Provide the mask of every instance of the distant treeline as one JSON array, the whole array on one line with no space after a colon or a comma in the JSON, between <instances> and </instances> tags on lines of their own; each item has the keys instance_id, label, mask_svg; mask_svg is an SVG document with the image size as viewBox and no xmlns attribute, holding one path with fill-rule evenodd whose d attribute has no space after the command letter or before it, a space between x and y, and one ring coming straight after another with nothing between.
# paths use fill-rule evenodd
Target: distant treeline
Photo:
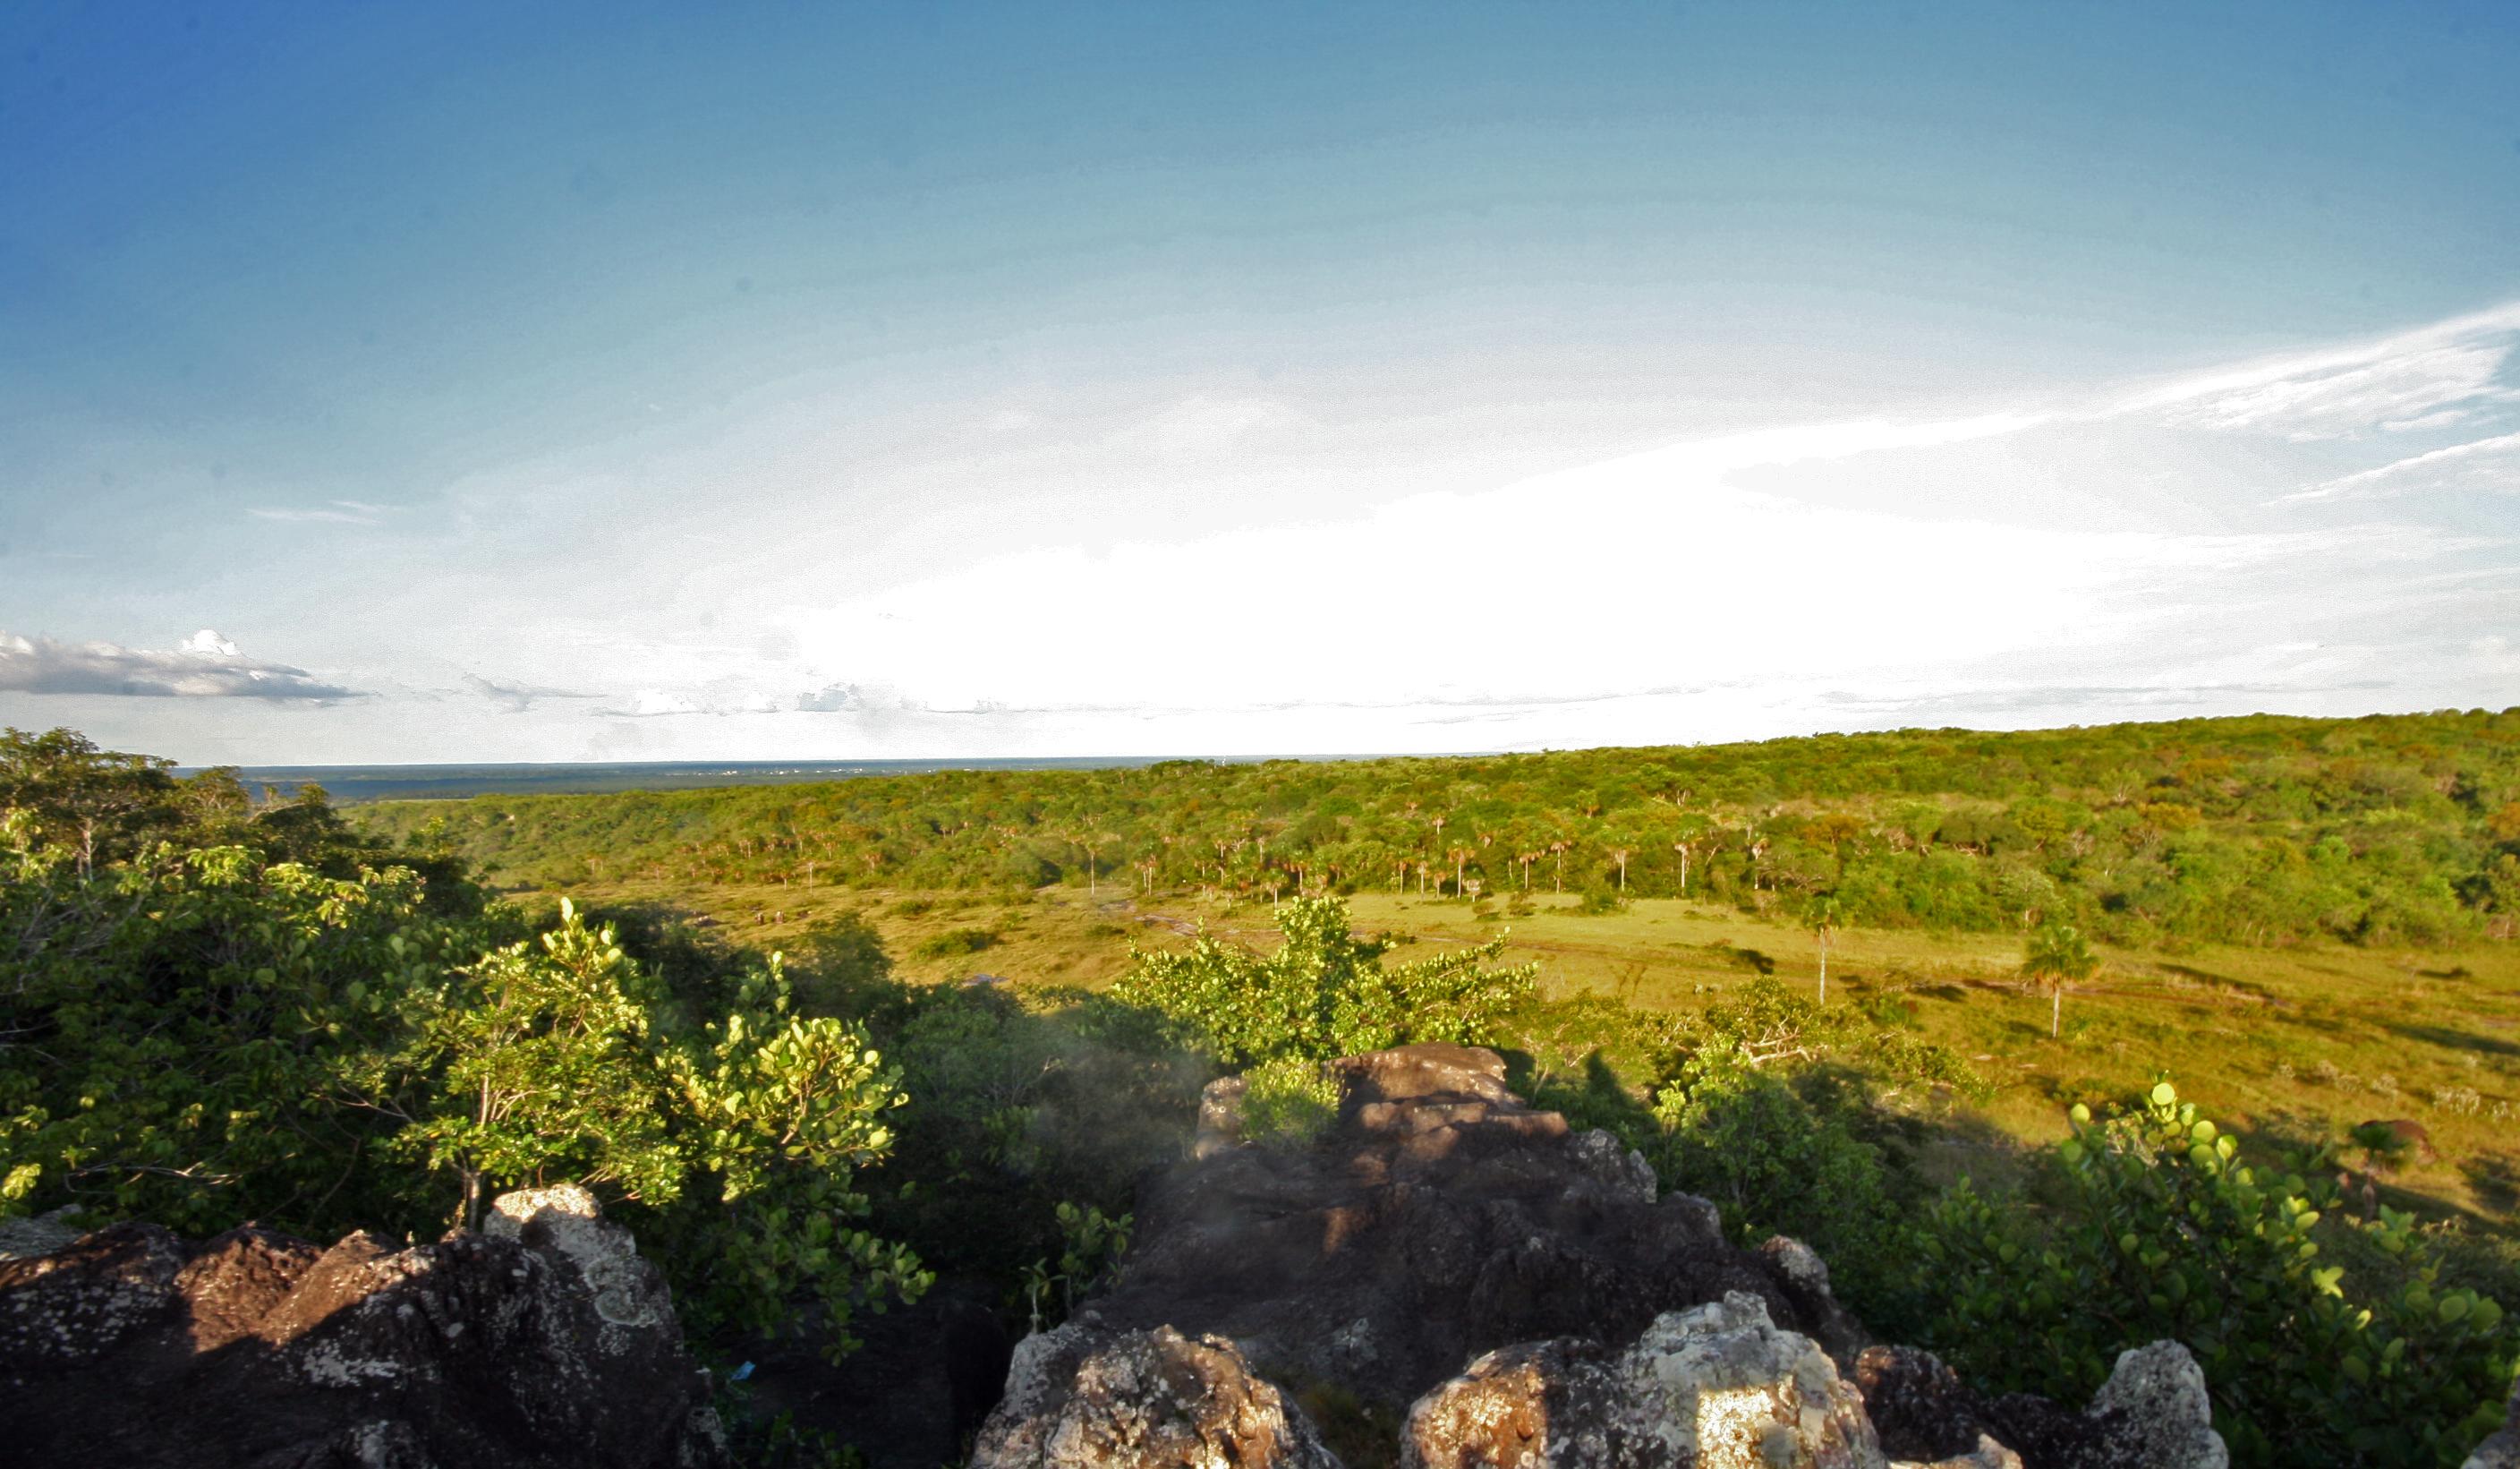
<instances>
[{"instance_id":1,"label":"distant treeline","mask_svg":"<svg viewBox=\"0 0 2520 1469\"><path fill-rule=\"evenodd\" d=\"M387 803L359 809L354 819L385 838L462 857L511 881L974 888L1053 885L1239 897L1399 889L1483 900L1549 892L1693 898L1861 925L1992 931L2065 919L2121 943L2187 940L2269 945L2323 938L2367 943L2441 943L2520 929L2520 709L2342 719L2256 716L2009 733L1915 730L1705 747L1617 749L1499 757L1234 764L1183 761L1101 771L960 771L808 786Z\"/></svg>"}]
</instances>

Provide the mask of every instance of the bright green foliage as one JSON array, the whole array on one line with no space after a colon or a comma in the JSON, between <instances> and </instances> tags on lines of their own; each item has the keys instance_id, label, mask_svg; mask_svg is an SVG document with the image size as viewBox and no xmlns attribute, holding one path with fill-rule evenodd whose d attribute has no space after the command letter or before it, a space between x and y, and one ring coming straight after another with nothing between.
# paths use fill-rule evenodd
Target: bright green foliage
<instances>
[{"instance_id":1,"label":"bright green foliage","mask_svg":"<svg viewBox=\"0 0 2520 1469\"><path fill-rule=\"evenodd\" d=\"M863 1030L833 1019L791 1016L774 955L760 1008L737 1011L710 1032L707 1049L684 1048L669 1054L668 1063L694 1124L695 1167L709 1188L679 1234L689 1263L685 1279L713 1312L758 1331L782 1325L788 1297L800 1288L814 1293L832 1329L833 1357L855 1345L842 1328L858 1306L918 1298L933 1280L914 1253L860 1226L870 1210L856 1172L888 1157L895 1139L885 1116L908 1101L894 1073L870 1045Z\"/></svg>"},{"instance_id":2,"label":"bright green foliage","mask_svg":"<svg viewBox=\"0 0 2520 1469\"><path fill-rule=\"evenodd\" d=\"M1340 1085L1320 1061L1288 1054L1263 1062L1244 1073L1245 1087L1240 1108L1243 1139L1269 1147L1303 1148L1321 1135L1335 1121L1340 1099Z\"/></svg>"},{"instance_id":3,"label":"bright green foliage","mask_svg":"<svg viewBox=\"0 0 2520 1469\"><path fill-rule=\"evenodd\" d=\"M2452 1466L2498 1417L2520 1344L2498 1303L2468 1290L2437 1290L2438 1263L2407 1216L2390 1211L2368 1225L2332 1217L2336 1189L2320 1179L2322 1158L2286 1172L2242 1159L2234 1142L2163 1081L2124 1113L2101 1124L2075 1107L2072 1137L2055 1149L2060 1199L2044 1215L2016 1199L1992 1200L1964 1187L1945 1197L1923 1221L1915 1242L1918 1274L1909 1285L1922 1334L1987 1387L2041 1391L2073 1401L2099 1385L2119 1350L2166 1337L2185 1343L2204 1367L2221 1428L2239 1462ZM2403 1262L2403 1284L2366 1293L2349 1291L2343 1266L2322 1262L2318 1226L2362 1229L2378 1251Z\"/></svg>"},{"instance_id":4,"label":"bright green foliage","mask_svg":"<svg viewBox=\"0 0 2520 1469\"><path fill-rule=\"evenodd\" d=\"M1201 933L1187 953L1131 949L1135 967L1113 989L1124 1002L1152 1008L1192 1030L1216 1060L1233 1067L1286 1055L1322 1060L1421 1040L1482 1045L1495 1039L1502 1015L1532 992L1538 966L1487 969L1504 947L1507 937L1412 964L1386 967L1382 961L1391 944L1351 935L1346 904L1339 898L1306 897L1288 901L1280 916L1284 941L1275 955L1259 956Z\"/></svg>"},{"instance_id":5,"label":"bright green foliage","mask_svg":"<svg viewBox=\"0 0 2520 1469\"><path fill-rule=\"evenodd\" d=\"M835 1354L853 1345L843 1328L858 1306L920 1295L929 1280L914 1255L852 1224L869 1211L853 1174L886 1156L894 1140L884 1116L906 1099L862 1030L834 1019L792 1016L779 957L742 984L737 1008L699 1035L659 1035L650 1022L660 988L620 947L610 927L594 930L564 901L558 929L484 956L440 992L419 1038L399 1064L434 1079L435 1104L393 1141L461 1179L467 1223L490 1190L561 1176L598 1188L632 1208L648 1233L668 1240L685 1303L702 1323L772 1329L787 1319L791 1295L811 1291L823 1308Z\"/></svg>"},{"instance_id":6,"label":"bright green foliage","mask_svg":"<svg viewBox=\"0 0 2520 1469\"><path fill-rule=\"evenodd\" d=\"M318 795L258 810L166 775L161 762L103 755L75 738L11 736L0 747L0 792L39 803L0 807L0 1213L72 1206L206 1234L251 1219L324 1239L357 1226L396 1233L475 1220L488 1192L516 1184L581 1181L618 1208L667 1270L697 1326L783 1324L799 1295L825 1306L839 1350L851 1308L918 1293L927 1278L914 1256L858 1226L870 1209L855 1180L889 1152L898 1082L855 1024L793 1015L778 958L676 999L603 928L563 904L557 928L534 938L459 878L443 885L348 836ZM681 1018L705 993L728 1001L704 1027Z\"/></svg>"},{"instance_id":7,"label":"bright green foliage","mask_svg":"<svg viewBox=\"0 0 2520 1469\"><path fill-rule=\"evenodd\" d=\"M648 983L606 930L593 933L564 901L560 929L495 950L418 1000L426 1015L417 1043L387 1066L434 1076L433 1101L392 1142L397 1153L419 1157L461 1180L460 1225L476 1228L486 1189L558 1176L597 1186L629 1200L667 1205L680 1195L686 1167L669 1129L667 1079L652 1058Z\"/></svg>"},{"instance_id":8,"label":"bright green foliage","mask_svg":"<svg viewBox=\"0 0 2520 1469\"><path fill-rule=\"evenodd\" d=\"M401 1122L394 1112L344 1104L344 1088L370 1067L376 1035L396 1033L407 994L477 951L484 929L432 917L418 877L401 867L332 879L296 863L266 863L248 847L153 845L127 860L80 871L89 837L71 822L69 841L47 845L25 811L0 812L0 1210L82 1204L105 1216L143 1217L204 1233L249 1218L309 1230L346 1219L401 1220L426 1188L418 1174L369 1169L361 1163Z\"/></svg>"}]
</instances>

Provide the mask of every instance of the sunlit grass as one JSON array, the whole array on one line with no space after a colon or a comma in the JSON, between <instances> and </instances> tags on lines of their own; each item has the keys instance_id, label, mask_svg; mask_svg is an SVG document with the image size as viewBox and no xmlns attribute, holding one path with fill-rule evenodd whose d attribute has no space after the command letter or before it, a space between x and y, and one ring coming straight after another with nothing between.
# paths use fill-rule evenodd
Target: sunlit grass
<instances>
[{"instance_id":1,"label":"sunlit grass","mask_svg":"<svg viewBox=\"0 0 2520 1469\"><path fill-rule=\"evenodd\" d=\"M2413 1118L2430 1133L2437 1156L2401 1164L2399 1190L2508 1226L2520 1202L2520 945L2493 942L2437 950L2188 947L2176 952L2103 949L2100 973L2065 996L2063 1036L2048 1038L2047 995L2017 982L2020 941L2011 936L1848 929L1831 941L1830 997L1839 1004L1891 988L1912 1003L1919 1033L1959 1049L1996 1087L1971 1120L2016 1141L2043 1142L2061 1136L2066 1106L2117 1096L2164 1071L2208 1111L2238 1129L2338 1140L2364 1119ZM1264 948L1276 942L1268 904L1212 905L1188 893L1139 902L1125 887L1045 889L1033 895L757 886L677 890L653 883L593 884L576 890L591 901L664 901L709 916L731 941L765 950L794 941L819 917L855 910L876 926L907 980L951 984L983 973L1027 986L1104 987L1126 969L1128 943L1178 943L1175 925L1204 922ZM1545 997L1600 994L1670 1011L1698 1010L1767 967L1787 984L1817 987L1818 951L1809 933L1732 909L1644 898L1623 913L1582 915L1571 897L1536 893L1521 917L1490 902L1477 914L1461 901L1368 892L1350 900L1357 926L1446 946L1511 933L1506 962L1540 959ZM985 929L995 941L977 951L940 954L942 935Z\"/></svg>"}]
</instances>

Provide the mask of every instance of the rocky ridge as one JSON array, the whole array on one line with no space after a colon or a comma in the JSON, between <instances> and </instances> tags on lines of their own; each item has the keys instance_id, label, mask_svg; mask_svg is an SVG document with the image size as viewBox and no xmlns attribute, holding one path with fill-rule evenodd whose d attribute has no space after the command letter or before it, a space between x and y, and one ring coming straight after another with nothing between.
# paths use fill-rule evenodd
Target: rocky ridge
<instances>
[{"instance_id":1,"label":"rocky ridge","mask_svg":"<svg viewBox=\"0 0 2520 1469\"><path fill-rule=\"evenodd\" d=\"M1339 1122L1312 1148L1285 1151L1239 1144L1237 1084L1210 1087L1192 1160L1147 1185L1126 1277L1069 1322L1018 1346L1006 1396L979 1435L971 1469L1046 1466L1320 1466L1337 1462L1299 1404L1308 1393L1378 1407L1398 1426L1390 1457L1410 1469L1879 1469L1919 1464L1939 1469L2220 1469L2228 1462L2195 1363L2173 1342L2131 1351L2086 1411L2029 1398L1981 1399L1928 1353L1874 1344L1830 1293L1825 1263L1794 1240L1746 1251L1727 1242L1714 1205L1684 1193L1659 1193L1646 1160L1514 1096L1495 1052L1455 1046L1413 1046L1342 1060Z\"/></svg>"},{"instance_id":2,"label":"rocky ridge","mask_svg":"<svg viewBox=\"0 0 2520 1469\"><path fill-rule=\"evenodd\" d=\"M151 1224L117 1224L45 1251L0 1262L0 1415L17 1462L137 1469L212 1464L271 1469L416 1469L431 1465L710 1469L727 1461L706 1376L685 1352L664 1281L584 1191L571 1187L502 1196L482 1231L399 1249L361 1231L328 1247L250 1227L194 1244Z\"/></svg>"}]
</instances>

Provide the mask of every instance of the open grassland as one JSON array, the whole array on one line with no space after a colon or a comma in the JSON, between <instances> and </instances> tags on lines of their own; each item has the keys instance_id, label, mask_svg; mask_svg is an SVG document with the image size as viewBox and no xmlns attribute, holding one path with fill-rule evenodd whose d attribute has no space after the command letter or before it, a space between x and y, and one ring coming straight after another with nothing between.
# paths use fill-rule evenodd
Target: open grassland
<instances>
[{"instance_id":1,"label":"open grassland","mask_svg":"<svg viewBox=\"0 0 2520 1469\"><path fill-rule=\"evenodd\" d=\"M2434 1157L2407 1159L2389 1183L2397 1200L2508 1230L2520 1220L2520 946L2503 941L2409 951L2326 944L2266 949L2192 944L2173 952L2106 948L2101 972L2066 994L2062 1036L2048 1037L2049 998L2019 981L2020 941L2012 936L1850 928L1835 936L1829 957L1831 1003L1878 1005L1968 1058L1994 1088L1982 1104L1934 1094L1905 1099L1950 1122L1949 1138L1979 1140L1929 1164L1941 1171L1999 1169L2004 1144L2060 1138L2065 1107L2116 1097L2165 1072L2207 1110L2247 1133L2339 1141L2363 1120L2411 1118L2431 1135ZM816 920L855 911L877 928L905 978L935 984L995 975L1019 987L1104 987L1127 968L1129 945L1175 946L1199 922L1261 950L1278 942L1267 902L1218 905L1192 892L1138 899L1121 888L1048 887L1031 894L626 883L576 890L595 905L656 904L703 915L733 941L766 950L797 942ZM1534 894L1530 913L1384 892L1351 898L1357 927L1449 947L1509 934L1505 961L1538 960L1545 1001L1599 994L1650 1009L1696 1012L1762 972L1816 991L1819 954L1809 932L1715 905L1642 898L1621 913L1584 914L1571 896ZM1574 1076L1585 1064L1593 1036L1546 1004L1530 1012L1522 1040L1541 1070Z\"/></svg>"}]
</instances>

